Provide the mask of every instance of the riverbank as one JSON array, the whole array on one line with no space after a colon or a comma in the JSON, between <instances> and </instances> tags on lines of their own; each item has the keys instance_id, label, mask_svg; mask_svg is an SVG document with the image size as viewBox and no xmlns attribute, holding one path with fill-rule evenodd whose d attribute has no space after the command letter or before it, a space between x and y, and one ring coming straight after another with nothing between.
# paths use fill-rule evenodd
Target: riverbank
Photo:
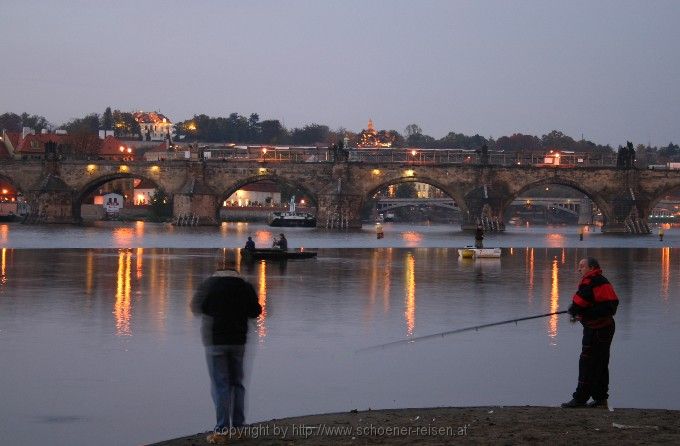
<instances>
[{"instance_id":1,"label":"riverbank","mask_svg":"<svg viewBox=\"0 0 680 446\"><path fill-rule=\"evenodd\" d=\"M616 409L611 411L600 409L564 409L553 407L526 407L463 407L380 410L316 415L272 420L247 426L242 432L234 432L224 438L226 444L243 445L277 445L281 444L308 445L405 445L409 444L436 445L461 443L472 444L495 444L516 445L529 443L540 444L581 444L590 443L608 446L617 446L629 444L680 444L680 411L651 409ZM207 444L205 433L159 442L155 446L190 446Z\"/></svg>"}]
</instances>

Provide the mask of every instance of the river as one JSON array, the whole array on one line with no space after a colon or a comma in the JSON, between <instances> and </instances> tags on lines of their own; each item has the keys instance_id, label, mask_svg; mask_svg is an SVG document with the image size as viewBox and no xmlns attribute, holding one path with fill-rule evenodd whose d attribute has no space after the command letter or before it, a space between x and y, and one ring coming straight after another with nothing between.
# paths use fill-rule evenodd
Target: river
<instances>
[{"instance_id":1,"label":"river","mask_svg":"<svg viewBox=\"0 0 680 446\"><path fill-rule=\"evenodd\" d=\"M680 336L680 230L667 228L663 243L654 235L639 237L612 236L589 231L581 242L576 227L510 227L505 234L486 236L485 245L504 247L502 259L460 260L455 249L469 243L472 236L451 226L385 224L385 238L377 241L372 226L358 231L339 232L311 229L285 229L290 246L318 250L318 259L272 263L240 264L237 250L251 234L259 246L267 246L280 230L261 225L232 223L216 228L177 228L156 223L100 224L91 227L0 225L0 357L2 361L0 417L0 438L4 444L142 444L210 429L214 417L199 331L200 320L190 313L188 303L197 285L223 261L236 262L244 276L254 284L265 312L252 325L249 337L247 418L250 422L305 414L373 408L490 405L556 405L569 399L576 382L581 329L562 315L359 353L365 347L464 327L567 308L578 281L575 265L582 256L597 256L621 299L611 361L611 400L612 406L680 409L680 360L675 353Z\"/></svg>"}]
</instances>

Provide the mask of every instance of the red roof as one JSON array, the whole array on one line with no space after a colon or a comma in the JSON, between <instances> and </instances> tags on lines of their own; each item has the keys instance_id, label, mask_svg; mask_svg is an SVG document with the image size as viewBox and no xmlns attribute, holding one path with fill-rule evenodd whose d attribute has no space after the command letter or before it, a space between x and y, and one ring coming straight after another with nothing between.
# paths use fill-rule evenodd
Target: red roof
<instances>
[{"instance_id":1,"label":"red roof","mask_svg":"<svg viewBox=\"0 0 680 446\"><path fill-rule=\"evenodd\" d=\"M5 132L5 133L9 138L11 143L14 148L18 147L21 140L21 133L19 132Z\"/></svg>"},{"instance_id":2,"label":"red roof","mask_svg":"<svg viewBox=\"0 0 680 446\"><path fill-rule=\"evenodd\" d=\"M64 144L67 135L50 133L48 134L27 134L16 148L16 153L21 154L21 153L36 154L44 154L44 145L48 142L54 142L58 144Z\"/></svg>"},{"instance_id":3,"label":"red roof","mask_svg":"<svg viewBox=\"0 0 680 446\"><path fill-rule=\"evenodd\" d=\"M120 146L124 146L127 147L122 141L112 135L108 135L104 140L101 147L99 152L101 156L119 156L122 154L120 150Z\"/></svg>"}]
</instances>

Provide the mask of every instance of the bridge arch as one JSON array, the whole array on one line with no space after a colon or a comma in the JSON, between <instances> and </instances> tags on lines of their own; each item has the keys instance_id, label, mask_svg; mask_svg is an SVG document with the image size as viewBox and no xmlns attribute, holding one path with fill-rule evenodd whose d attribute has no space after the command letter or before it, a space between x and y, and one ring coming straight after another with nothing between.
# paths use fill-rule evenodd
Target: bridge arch
<instances>
[{"instance_id":1,"label":"bridge arch","mask_svg":"<svg viewBox=\"0 0 680 446\"><path fill-rule=\"evenodd\" d=\"M220 210L224 201L237 191L246 185L261 182L269 182L295 189L302 190L310 200L310 204L318 213L318 197L311 189L302 183L278 175L269 174L265 175L259 175L242 178L237 181L230 184L218 194L218 199L216 205L215 213L218 222L220 219Z\"/></svg>"},{"instance_id":2,"label":"bridge arch","mask_svg":"<svg viewBox=\"0 0 680 446\"><path fill-rule=\"evenodd\" d=\"M5 185L7 185L12 188L18 193L21 192L22 194L26 193L21 188L18 182L16 181L12 178L6 175L0 174L0 186Z\"/></svg>"},{"instance_id":3,"label":"bridge arch","mask_svg":"<svg viewBox=\"0 0 680 446\"><path fill-rule=\"evenodd\" d=\"M555 176L557 177L544 178L528 183L513 191L503 200L500 211L504 213L506 208L522 194L532 189L552 185L559 185L568 187L577 191L585 195L596 204L603 214L605 221L611 221L611 209L609 204L602 197L580 184L568 179Z\"/></svg>"},{"instance_id":4,"label":"bridge arch","mask_svg":"<svg viewBox=\"0 0 680 446\"><path fill-rule=\"evenodd\" d=\"M640 209L646 219L650 215L654 208L663 200L665 196L670 195L674 193L680 193L680 181L676 184L672 184L668 185L660 190L649 199L648 204L645 209Z\"/></svg>"},{"instance_id":5,"label":"bridge arch","mask_svg":"<svg viewBox=\"0 0 680 446\"><path fill-rule=\"evenodd\" d=\"M109 174L103 175L93 179L80 188L73 196L72 207L72 214L74 221L78 222L82 220L81 213L81 209L82 201L101 186L109 182L120 179L139 179L146 180L154 184L157 188L161 187L157 179L136 173L122 172L117 172Z\"/></svg>"},{"instance_id":6,"label":"bridge arch","mask_svg":"<svg viewBox=\"0 0 680 446\"><path fill-rule=\"evenodd\" d=\"M459 190L451 188L448 186L436 180L429 177L419 176L397 176L386 179L375 185L372 185L366 192L363 197L364 202L367 200L372 198L377 192L390 186L405 183L421 183L430 185L440 190L453 200L464 213L467 209L464 200Z\"/></svg>"}]
</instances>

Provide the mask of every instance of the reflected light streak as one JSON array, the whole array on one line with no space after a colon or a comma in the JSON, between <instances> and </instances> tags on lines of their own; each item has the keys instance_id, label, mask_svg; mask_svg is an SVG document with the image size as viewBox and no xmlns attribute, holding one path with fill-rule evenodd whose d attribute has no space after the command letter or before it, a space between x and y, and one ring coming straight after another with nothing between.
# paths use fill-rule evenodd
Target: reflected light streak
<instances>
[{"instance_id":1,"label":"reflected light streak","mask_svg":"<svg viewBox=\"0 0 680 446\"><path fill-rule=\"evenodd\" d=\"M94 252L91 248L87 253L86 264L86 294L88 295L92 294L93 289L94 277Z\"/></svg>"},{"instance_id":2,"label":"reflected light streak","mask_svg":"<svg viewBox=\"0 0 680 446\"><path fill-rule=\"evenodd\" d=\"M136 253L136 278L140 280L143 276L143 253L144 249L142 248L137 248Z\"/></svg>"},{"instance_id":3,"label":"reflected light streak","mask_svg":"<svg viewBox=\"0 0 680 446\"><path fill-rule=\"evenodd\" d=\"M131 303L130 294L131 288L130 284L131 266L131 252L127 250L120 250L119 253L117 277L117 286L116 299L114 307L114 312L116 324L116 334L119 336L131 336L130 320L131 318Z\"/></svg>"},{"instance_id":4,"label":"reflected light streak","mask_svg":"<svg viewBox=\"0 0 680 446\"><path fill-rule=\"evenodd\" d=\"M416 306L415 295L416 291L415 270L415 260L412 254L408 253L406 258L405 279L405 316L407 332L406 333L407 337L411 337L413 334L415 326L415 312Z\"/></svg>"},{"instance_id":5,"label":"reflected light streak","mask_svg":"<svg viewBox=\"0 0 680 446\"><path fill-rule=\"evenodd\" d=\"M383 307L385 312L389 311L390 305L391 276L392 270L392 265L393 249L388 247L386 256L385 267L385 272L383 286Z\"/></svg>"},{"instance_id":6,"label":"reflected light streak","mask_svg":"<svg viewBox=\"0 0 680 446\"><path fill-rule=\"evenodd\" d=\"M661 251L661 292L663 300L666 301L669 299L670 271L670 247L664 247Z\"/></svg>"},{"instance_id":7,"label":"reflected light streak","mask_svg":"<svg viewBox=\"0 0 680 446\"><path fill-rule=\"evenodd\" d=\"M550 313L558 311L559 295L559 266L557 258L555 258L552 263L551 280L550 309ZM550 345L556 345L554 338L556 337L558 329L558 315L552 315L548 321L548 331L549 337L553 339Z\"/></svg>"},{"instance_id":8,"label":"reflected light streak","mask_svg":"<svg viewBox=\"0 0 680 446\"><path fill-rule=\"evenodd\" d=\"M6 272L6 260L7 248L2 248L1 259L0 281L0 284L5 285L7 281Z\"/></svg>"},{"instance_id":9,"label":"reflected light streak","mask_svg":"<svg viewBox=\"0 0 680 446\"><path fill-rule=\"evenodd\" d=\"M535 265L534 248L527 249L527 254L528 274L528 292L529 302L533 301L534 283L534 272Z\"/></svg>"},{"instance_id":10,"label":"reflected light streak","mask_svg":"<svg viewBox=\"0 0 680 446\"><path fill-rule=\"evenodd\" d=\"M373 250L372 256L369 286L367 306L364 316L364 321L368 323L373 319L373 312L377 296L378 282L379 278L378 274L380 254L379 250Z\"/></svg>"},{"instance_id":11,"label":"reflected light streak","mask_svg":"<svg viewBox=\"0 0 680 446\"><path fill-rule=\"evenodd\" d=\"M1 225L0 226L0 241L3 242L7 242L9 233L9 225L5 224Z\"/></svg>"},{"instance_id":12,"label":"reflected light streak","mask_svg":"<svg viewBox=\"0 0 680 446\"><path fill-rule=\"evenodd\" d=\"M258 276L259 284L258 292L259 300L262 310L256 321L259 342L262 343L267 335L266 319L267 317L267 309L266 305L267 297L266 270L266 261L261 261L259 265L260 267Z\"/></svg>"},{"instance_id":13,"label":"reflected light streak","mask_svg":"<svg viewBox=\"0 0 680 446\"><path fill-rule=\"evenodd\" d=\"M143 238L144 232L144 221L136 221L135 224L135 235L140 238Z\"/></svg>"}]
</instances>

